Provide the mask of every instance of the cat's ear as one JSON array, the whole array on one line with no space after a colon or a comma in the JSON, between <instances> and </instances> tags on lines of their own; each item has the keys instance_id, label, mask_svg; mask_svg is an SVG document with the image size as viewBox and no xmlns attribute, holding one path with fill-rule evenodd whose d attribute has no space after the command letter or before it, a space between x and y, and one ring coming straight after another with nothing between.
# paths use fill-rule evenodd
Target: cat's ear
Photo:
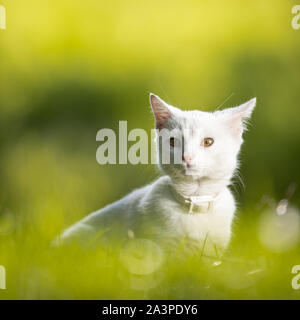
<instances>
[{"instance_id":1,"label":"cat's ear","mask_svg":"<svg viewBox=\"0 0 300 320\"><path fill-rule=\"evenodd\" d=\"M154 94L150 93L150 102L153 113L155 118L156 126L157 129L163 129L168 121L174 114L176 112L174 107L170 106L160 98Z\"/></svg>"},{"instance_id":2,"label":"cat's ear","mask_svg":"<svg viewBox=\"0 0 300 320\"><path fill-rule=\"evenodd\" d=\"M232 130L233 134L239 136L240 138L243 132L243 131L247 129L247 124L256 105L256 98L254 98L239 106L227 109L226 108L223 112L225 113L227 119L226 120Z\"/></svg>"}]
</instances>

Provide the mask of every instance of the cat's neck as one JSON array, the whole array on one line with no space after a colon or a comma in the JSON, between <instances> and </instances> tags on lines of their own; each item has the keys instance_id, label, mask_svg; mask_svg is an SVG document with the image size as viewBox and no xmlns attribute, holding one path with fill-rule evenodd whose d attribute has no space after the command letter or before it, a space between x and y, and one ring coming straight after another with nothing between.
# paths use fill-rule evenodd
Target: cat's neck
<instances>
[{"instance_id":1,"label":"cat's neck","mask_svg":"<svg viewBox=\"0 0 300 320\"><path fill-rule=\"evenodd\" d=\"M224 190L230 183L230 177L222 179L217 179L217 180L205 178L194 179L191 177L172 178L172 186L178 193L184 197L203 196L212 196L214 197Z\"/></svg>"}]
</instances>

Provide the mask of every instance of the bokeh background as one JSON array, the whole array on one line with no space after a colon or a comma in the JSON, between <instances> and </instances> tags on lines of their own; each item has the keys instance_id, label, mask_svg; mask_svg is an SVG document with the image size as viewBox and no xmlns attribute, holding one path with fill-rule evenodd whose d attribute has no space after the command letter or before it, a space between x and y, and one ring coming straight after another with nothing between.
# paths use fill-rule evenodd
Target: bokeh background
<instances>
[{"instance_id":1,"label":"bokeh background","mask_svg":"<svg viewBox=\"0 0 300 320\"><path fill-rule=\"evenodd\" d=\"M300 292L291 288L291 266L300 263L299 238L299 190L291 191L299 180L300 100L299 80L300 70L300 32L291 27L292 14L291 9L298 1L266 0L239 1L177 0L152 1L48 0L0 0L7 10L7 30L0 30L0 207L0 263L7 268L7 290L1 290L0 298L128 298L132 297L189 298L300 298ZM120 279L101 264L104 252L97 252L98 258L82 253L84 259L74 260L73 254L61 262L66 255L49 252L49 242L66 227L87 214L117 199L134 189L155 179L160 174L154 165L112 165L100 166L96 161L96 132L102 128L118 128L118 120L128 120L128 128L150 129L154 126L148 100L148 92L154 92L171 104L187 109L213 110L237 105L255 96L258 102L249 132L245 134L245 143L241 157L242 163L241 174L245 187L237 180L234 189L240 208L234 230L232 250L239 259L255 261L249 270L240 269L241 262L232 262L224 268L226 273L238 278L230 278L234 286L219 281L210 291L194 267L199 261L189 261L184 273L174 267L164 279L164 289L136 290L123 283L120 291ZM288 208L278 221L277 203L286 196L290 199ZM87 264L72 272L68 262L74 265L83 261ZM249 273L258 275L250 284L243 278ZM187 283L195 283L193 276L203 285L191 287ZM237 283L245 283L245 287L236 289Z\"/></svg>"}]
</instances>

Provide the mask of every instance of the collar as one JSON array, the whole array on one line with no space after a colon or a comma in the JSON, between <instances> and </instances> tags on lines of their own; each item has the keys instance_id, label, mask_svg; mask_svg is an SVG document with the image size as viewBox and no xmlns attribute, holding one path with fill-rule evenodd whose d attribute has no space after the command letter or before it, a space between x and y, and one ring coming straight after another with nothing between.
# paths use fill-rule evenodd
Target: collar
<instances>
[{"instance_id":1,"label":"collar","mask_svg":"<svg viewBox=\"0 0 300 320\"><path fill-rule=\"evenodd\" d=\"M182 195L176 191L174 187L171 187L174 195L177 201L181 204L188 210L188 214L208 213L215 200L217 199L218 195L211 196L213 195L193 196L187 197Z\"/></svg>"}]
</instances>

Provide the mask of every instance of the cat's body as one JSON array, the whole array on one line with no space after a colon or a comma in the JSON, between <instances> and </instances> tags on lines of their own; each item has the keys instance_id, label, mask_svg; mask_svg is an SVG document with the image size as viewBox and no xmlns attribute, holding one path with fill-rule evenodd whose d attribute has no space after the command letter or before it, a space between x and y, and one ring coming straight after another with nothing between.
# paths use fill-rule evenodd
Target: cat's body
<instances>
[{"instance_id":1,"label":"cat's body","mask_svg":"<svg viewBox=\"0 0 300 320\"><path fill-rule=\"evenodd\" d=\"M228 244L230 239L232 219L233 219L235 208L234 198L228 188L223 189L205 212L195 209L194 213L189 213L189 206L178 200L173 190L174 186L171 180L168 176L163 176L151 184L136 190L120 200L102 209L91 214L78 223L64 232L63 238L80 238L80 240L88 241L94 237L96 238L98 232L106 238L109 234L110 239L115 236L111 234L116 232L118 238L124 239L131 234L138 238L143 237L150 238L162 244L175 244L184 238L191 240L201 248L204 239L207 239L205 244L206 252L215 253L214 243L220 249L225 249Z\"/></svg>"},{"instance_id":2,"label":"cat's body","mask_svg":"<svg viewBox=\"0 0 300 320\"><path fill-rule=\"evenodd\" d=\"M124 239L129 236L139 238L150 238L164 246L185 239L191 240L199 249L203 248L206 254L213 254L220 250L224 250L229 244L231 232L231 227L235 211L235 202L232 194L228 187L237 165L237 156L242 142L243 120L249 117L255 105L255 99L241 106L213 113L194 111L183 111L168 105L156 96L151 95L151 104L155 116L157 129L179 129L183 136L182 144L173 140L168 151L174 155L178 150L182 150L182 164L163 164L160 156L160 166L167 175L144 187L134 191L120 200L102 209L91 214L65 231L61 237L64 241L78 239L88 242L94 239ZM162 145L158 142L158 155L162 154Z\"/></svg>"}]
</instances>

